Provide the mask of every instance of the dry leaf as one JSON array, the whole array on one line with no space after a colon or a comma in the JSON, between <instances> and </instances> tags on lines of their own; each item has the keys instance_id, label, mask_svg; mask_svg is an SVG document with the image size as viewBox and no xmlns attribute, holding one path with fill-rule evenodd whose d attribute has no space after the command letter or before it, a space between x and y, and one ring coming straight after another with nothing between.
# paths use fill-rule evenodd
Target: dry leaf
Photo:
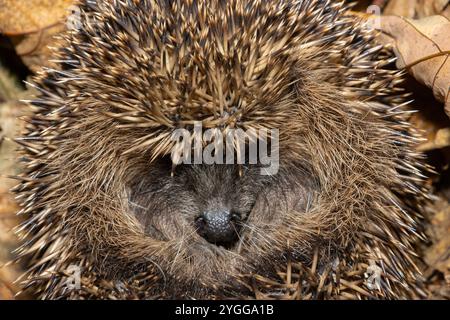
<instances>
[{"instance_id":1,"label":"dry leaf","mask_svg":"<svg viewBox=\"0 0 450 320\"><path fill-rule=\"evenodd\" d=\"M19 165L15 151L18 146L11 140L17 136L19 131L26 124L18 119L22 116L28 113L29 107L23 103L17 101L21 98L30 98L31 92L21 90L16 80L0 68L0 84L4 91L3 98L7 101L0 104L0 126L1 130L0 134L7 138L0 141L0 300L5 299L12 299L17 289L13 282L21 272L17 264L7 265L3 265L13 258L12 252L18 245L18 240L12 229L18 224L19 218L15 215L19 208L10 189L18 183L7 176L16 175L21 171Z\"/></svg>"},{"instance_id":2,"label":"dry leaf","mask_svg":"<svg viewBox=\"0 0 450 320\"><path fill-rule=\"evenodd\" d=\"M17 248L18 240L13 232L13 227L17 226L18 220L15 214L18 209L13 196L3 190L0 194L0 300L13 298L15 292L17 292L17 289L13 283L17 277L21 272L17 265L3 265L11 260L12 258L11 252L16 248Z\"/></svg>"},{"instance_id":3,"label":"dry leaf","mask_svg":"<svg viewBox=\"0 0 450 320\"><path fill-rule=\"evenodd\" d=\"M418 146L417 150L420 151L426 151L443 148L450 146L450 128L444 128L437 131L434 139Z\"/></svg>"},{"instance_id":4,"label":"dry leaf","mask_svg":"<svg viewBox=\"0 0 450 320\"><path fill-rule=\"evenodd\" d=\"M45 28L52 26L61 22L68 12L68 8L73 2L73 0L0 0L0 33L8 35L18 35L38 32Z\"/></svg>"},{"instance_id":5,"label":"dry leaf","mask_svg":"<svg viewBox=\"0 0 450 320\"><path fill-rule=\"evenodd\" d=\"M438 15L438 14L446 16L450 18L449 14L450 12L450 0L417 0L417 4L415 9L416 13L415 18L422 18L434 15ZM403 2L397 0L396 2Z\"/></svg>"},{"instance_id":6,"label":"dry leaf","mask_svg":"<svg viewBox=\"0 0 450 320\"><path fill-rule=\"evenodd\" d=\"M43 30L37 33L33 33L23 36L10 37L15 47L16 52L21 58L24 63L31 71L36 72L42 67L53 67L53 64L49 62L53 53L50 48L57 48L60 44L60 40L56 39L55 36L64 30L65 26L63 24L59 24Z\"/></svg>"},{"instance_id":7,"label":"dry leaf","mask_svg":"<svg viewBox=\"0 0 450 320\"><path fill-rule=\"evenodd\" d=\"M415 8L417 4L418 0L405 0L397 1L399 0L395 0L393 1L389 1L385 8L383 12L384 15L390 15L401 16L409 18L414 18L415 16Z\"/></svg>"},{"instance_id":8,"label":"dry leaf","mask_svg":"<svg viewBox=\"0 0 450 320\"><path fill-rule=\"evenodd\" d=\"M398 58L397 63L397 67L401 69L405 68L420 82L431 88L436 99L445 103L446 112L450 116L450 36L450 21L446 18L442 16L434 16L418 20L412 20L401 17L392 16L382 17L381 24L381 32L380 41L392 44Z\"/></svg>"},{"instance_id":9,"label":"dry leaf","mask_svg":"<svg viewBox=\"0 0 450 320\"><path fill-rule=\"evenodd\" d=\"M431 269L439 270L444 275L445 279L450 280L450 203L442 199L437 201L435 205L437 212L432 218L430 227L428 231L431 237L433 244L427 250L425 257L426 262Z\"/></svg>"},{"instance_id":10,"label":"dry leaf","mask_svg":"<svg viewBox=\"0 0 450 320\"><path fill-rule=\"evenodd\" d=\"M48 62L51 57L51 51L48 47L58 47L58 41L54 39L54 36L65 29L65 17L70 13L69 9L71 5L75 3L75 0L4 0L0 0L0 32L9 36L14 44L17 53L22 59L25 64L34 72L38 71L42 66L52 67L52 64Z\"/></svg>"},{"instance_id":11,"label":"dry leaf","mask_svg":"<svg viewBox=\"0 0 450 320\"><path fill-rule=\"evenodd\" d=\"M14 186L16 182L6 176L17 175L20 171L15 152L16 146L12 139L16 136L20 127L18 118L24 114L25 105L16 101L10 101L0 105L0 125L2 128L2 134L9 138L3 140L0 144L0 300L5 299L12 299L17 289L14 285L13 282L21 272L16 264L4 266L4 264L10 261L13 257L12 252L18 245L18 240L12 229L17 225L19 220L16 214L19 208L14 199L14 195L10 193L10 188Z\"/></svg>"},{"instance_id":12,"label":"dry leaf","mask_svg":"<svg viewBox=\"0 0 450 320\"><path fill-rule=\"evenodd\" d=\"M19 87L18 83L13 75L8 71L6 69L2 67L1 62L0 64L0 103L5 102L18 96L21 90Z\"/></svg>"},{"instance_id":13,"label":"dry leaf","mask_svg":"<svg viewBox=\"0 0 450 320\"><path fill-rule=\"evenodd\" d=\"M0 269L0 300L13 300L18 289L14 286L8 275L3 275L3 274Z\"/></svg>"},{"instance_id":14,"label":"dry leaf","mask_svg":"<svg viewBox=\"0 0 450 320\"><path fill-rule=\"evenodd\" d=\"M383 14L386 16L391 15L400 16L413 19L418 19L430 16L437 15L443 15L448 17L446 18L450 18L450 0L390 0L384 9Z\"/></svg>"},{"instance_id":15,"label":"dry leaf","mask_svg":"<svg viewBox=\"0 0 450 320\"><path fill-rule=\"evenodd\" d=\"M407 77L407 81L403 84L408 91L412 93L411 99L414 99L410 107L418 112L413 113L408 121L414 126L412 127L419 129L423 138L427 140L422 142L416 147L419 151L427 151L444 148L442 134L446 129L450 130L450 120L445 113L441 103L434 98L430 90L423 85L418 83L411 77ZM438 134L442 129L442 132L438 135Z\"/></svg>"}]
</instances>

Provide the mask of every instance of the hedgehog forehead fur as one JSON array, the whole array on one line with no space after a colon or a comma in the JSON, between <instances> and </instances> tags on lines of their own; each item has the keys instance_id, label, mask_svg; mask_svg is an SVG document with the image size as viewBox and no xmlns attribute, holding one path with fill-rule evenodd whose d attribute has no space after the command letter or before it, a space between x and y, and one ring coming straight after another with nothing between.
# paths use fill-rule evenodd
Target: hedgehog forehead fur
<instances>
[{"instance_id":1,"label":"hedgehog forehead fur","mask_svg":"<svg viewBox=\"0 0 450 320\"><path fill-rule=\"evenodd\" d=\"M123 122L122 127L151 129L149 136L131 143L128 152L150 148L154 149L154 157L169 152L171 145L170 139L173 128L192 126L195 121L201 121L203 128L219 128L223 130L236 127L245 129L278 128L296 114L291 105L296 90L306 96L310 90L315 94L317 80L322 79L330 86L336 86L335 80L343 75L334 67L343 53L336 52L336 48L327 48L323 45L339 39L349 31L342 27L336 16L342 8L340 4L322 3L313 3L309 1L281 1L277 2L221 1L202 2L192 1L146 1L135 4L131 2L99 2L101 9L92 13L88 11L85 17L90 23L84 26L78 34L73 47L68 48L68 55L79 55L79 49L83 50L83 62L78 69L71 69L76 76L93 82L92 88L84 87L84 94L110 106L109 115ZM321 18L321 24L307 24L318 14ZM326 33L327 37L318 40L315 34ZM355 35L345 35L349 42ZM324 60L329 60L330 64L323 64ZM331 91L326 86L322 91ZM332 32L328 30L333 23Z\"/></svg>"},{"instance_id":2,"label":"hedgehog forehead fur","mask_svg":"<svg viewBox=\"0 0 450 320\"><path fill-rule=\"evenodd\" d=\"M414 245L424 237L421 231L422 207L426 192L422 182L420 156L413 151L416 136L405 120L409 116L397 85L402 73L385 68L392 61L384 47L374 45L373 35L349 14L344 4L325 0L220 1L107 0L103 1L81 1L81 27L64 34L65 45L58 53L59 68L45 70L36 80L41 95L32 102L36 110L19 142L23 150L26 169L16 190L27 220L19 230L26 243L17 250L21 257L26 257L31 269L25 275L24 288L41 298L245 297L265 289L268 295L289 289L276 287L280 270L296 267L303 285L297 295L318 298L349 297L417 297L423 295ZM217 130L275 128L280 130L280 171L276 176L264 177L254 174L258 166L246 166L242 176L236 166L181 166L171 178L167 156L173 148L172 133L177 128L191 129L195 122ZM195 232L194 216L212 203L238 211L242 217L242 230L236 244L229 249L207 242ZM364 284L364 272L373 264L383 270L380 287L376 291ZM67 289L68 272L74 265L81 269L81 289ZM259 289L255 289L261 279L270 279Z\"/></svg>"}]
</instances>

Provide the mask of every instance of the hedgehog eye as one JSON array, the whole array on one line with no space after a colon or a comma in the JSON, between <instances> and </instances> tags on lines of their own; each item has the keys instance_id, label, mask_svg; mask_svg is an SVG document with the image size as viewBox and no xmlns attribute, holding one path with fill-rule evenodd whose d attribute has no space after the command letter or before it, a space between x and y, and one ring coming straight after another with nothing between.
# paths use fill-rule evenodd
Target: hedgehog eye
<instances>
[{"instance_id":1,"label":"hedgehog eye","mask_svg":"<svg viewBox=\"0 0 450 320\"><path fill-rule=\"evenodd\" d=\"M170 155L165 155L160 157L156 160L156 162L162 169L167 171L170 176L172 169L172 160Z\"/></svg>"}]
</instances>

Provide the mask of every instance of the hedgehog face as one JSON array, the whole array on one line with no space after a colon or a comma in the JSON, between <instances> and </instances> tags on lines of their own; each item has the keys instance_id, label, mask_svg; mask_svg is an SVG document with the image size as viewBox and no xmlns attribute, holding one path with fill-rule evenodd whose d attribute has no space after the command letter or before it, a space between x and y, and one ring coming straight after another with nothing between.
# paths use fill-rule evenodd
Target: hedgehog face
<instances>
[{"instance_id":1,"label":"hedgehog face","mask_svg":"<svg viewBox=\"0 0 450 320\"><path fill-rule=\"evenodd\" d=\"M291 224L290 215L294 211L303 216L306 224L307 216L307 207L311 205L313 197L314 181L301 166L286 165L282 167L278 175L272 176L261 175L259 165L181 165L177 167L173 176L169 175L173 166L170 158L165 157L154 162L149 168L148 172L132 181L129 186L128 196L130 209L142 225L146 237L160 241L177 243L181 251L189 252L188 259L198 273L195 277L210 273L215 274L217 283L225 282L230 273L234 276L240 272L240 266L262 261L268 258L268 252L260 248L265 246L260 241L267 242L270 237L267 232ZM195 262L200 259L204 265L200 269ZM223 260L223 255L229 256L231 252L233 259ZM212 252L207 261L204 257L205 252Z\"/></svg>"},{"instance_id":2,"label":"hedgehog face","mask_svg":"<svg viewBox=\"0 0 450 320\"><path fill-rule=\"evenodd\" d=\"M178 236L181 240L186 233L195 231L209 243L229 247L245 239L244 235L251 229L260 229L276 220L283 220L283 209L278 200L276 205L268 199L270 191L277 189L279 196L284 198L282 202L289 204L295 203L297 209L304 211L307 198L311 196L310 190L311 183L303 172L296 170L290 172L291 177L269 177L260 174L258 166L250 165L242 167L235 165L183 165L178 167L175 175L170 176L171 165L170 160L165 159L158 161L151 166L149 172L131 185L129 193L130 207L138 219L142 223L146 233L150 236L164 241ZM292 189L295 185L295 199L286 198L289 191L293 194ZM247 221L252 221L252 225L247 225ZM291 176L297 171L298 176ZM298 192L303 188L305 192Z\"/></svg>"},{"instance_id":3,"label":"hedgehog face","mask_svg":"<svg viewBox=\"0 0 450 320\"><path fill-rule=\"evenodd\" d=\"M241 177L237 166L223 165L184 165L178 166L173 176L170 175L171 169L171 160L159 160L149 168L149 173L131 187L130 202L131 207L139 220L144 226L146 232L149 236L164 240L178 237L181 241L187 232L199 234L205 241L201 241L197 236L195 240L203 244L207 242L228 247L234 244L239 239L242 226L248 218L264 182L256 172L256 168L250 167L245 168L245 174Z\"/></svg>"}]
</instances>

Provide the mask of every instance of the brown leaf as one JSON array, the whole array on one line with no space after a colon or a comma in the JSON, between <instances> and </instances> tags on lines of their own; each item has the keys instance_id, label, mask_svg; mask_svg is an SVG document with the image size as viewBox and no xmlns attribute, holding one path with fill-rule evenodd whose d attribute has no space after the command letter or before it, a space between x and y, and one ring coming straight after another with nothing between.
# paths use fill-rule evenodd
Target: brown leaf
<instances>
[{"instance_id":1,"label":"brown leaf","mask_svg":"<svg viewBox=\"0 0 450 320\"><path fill-rule=\"evenodd\" d=\"M60 41L54 37L65 29L64 24L58 24L48 28L44 29L36 33L32 33L24 36L18 36L10 37L15 47L16 52L21 58L25 65L34 72L37 72L42 66L50 67L54 66L49 61L53 53L50 48L56 48L60 46Z\"/></svg>"},{"instance_id":2,"label":"brown leaf","mask_svg":"<svg viewBox=\"0 0 450 320\"><path fill-rule=\"evenodd\" d=\"M444 200L440 200L435 205L438 211L432 218L429 233L433 244L428 249L425 256L426 263L433 269L438 270L444 274L445 278L450 279L450 203Z\"/></svg>"},{"instance_id":3,"label":"brown leaf","mask_svg":"<svg viewBox=\"0 0 450 320\"><path fill-rule=\"evenodd\" d=\"M446 16L450 18L449 14L450 12L450 0L417 0L416 9L415 7L416 14L416 18L421 18L440 14ZM398 0L394 2L399 2Z\"/></svg>"},{"instance_id":4,"label":"brown leaf","mask_svg":"<svg viewBox=\"0 0 450 320\"><path fill-rule=\"evenodd\" d=\"M12 251L17 248L19 242L12 229L18 225L19 219L16 214L19 209L10 188L17 184L17 182L7 177L16 175L20 173L20 166L17 160L17 155L15 151L17 147L13 140L25 126L25 122L19 119L30 112L29 106L17 101L18 98L31 98L31 92L23 92L11 92L11 99L4 103L0 103L0 122L1 134L7 138L0 142L0 300L5 299L13 299L17 289L13 282L21 272L19 265L15 264L6 264L14 258Z\"/></svg>"},{"instance_id":5,"label":"brown leaf","mask_svg":"<svg viewBox=\"0 0 450 320\"><path fill-rule=\"evenodd\" d=\"M415 8L417 4L418 0L403 0L401 1L396 0L392 1L389 1L389 2L386 6L383 13L385 15L390 15L401 16L410 18L414 18L415 14Z\"/></svg>"},{"instance_id":6,"label":"brown leaf","mask_svg":"<svg viewBox=\"0 0 450 320\"><path fill-rule=\"evenodd\" d=\"M442 128L444 129L440 129L436 132L435 137L433 140L420 145L417 149L420 151L426 151L443 148L450 146L450 128Z\"/></svg>"},{"instance_id":7,"label":"brown leaf","mask_svg":"<svg viewBox=\"0 0 450 320\"><path fill-rule=\"evenodd\" d=\"M71 0L0 0L0 33L8 35L17 35L37 32L43 29L51 26L60 23L64 17L68 14L68 7L75 1Z\"/></svg>"},{"instance_id":8,"label":"brown leaf","mask_svg":"<svg viewBox=\"0 0 450 320\"><path fill-rule=\"evenodd\" d=\"M0 62L0 103L5 102L12 99L17 98L21 90L20 90L18 82L13 75L13 74L4 68L3 67Z\"/></svg>"},{"instance_id":9,"label":"brown leaf","mask_svg":"<svg viewBox=\"0 0 450 320\"><path fill-rule=\"evenodd\" d=\"M76 0L5 0L0 0L0 32L9 36L14 44L17 54L21 57L23 61L32 71L37 72L42 66L53 67L49 60L52 54L50 47L58 47L58 41L53 37L65 29L65 17L70 13L69 8Z\"/></svg>"},{"instance_id":10,"label":"brown leaf","mask_svg":"<svg viewBox=\"0 0 450 320\"><path fill-rule=\"evenodd\" d=\"M393 16L381 17L381 32L380 41L392 44L398 58L397 63L397 67L401 69L405 68L420 82L431 88L436 99L445 103L446 112L450 116L450 36L450 20L443 16L434 16L417 20L412 20L401 17Z\"/></svg>"},{"instance_id":11,"label":"brown leaf","mask_svg":"<svg viewBox=\"0 0 450 320\"><path fill-rule=\"evenodd\" d=\"M406 18L417 19L435 15L443 15L448 17L446 18L450 18L450 0L390 0L384 9L383 14L387 16L388 15L402 16Z\"/></svg>"}]
</instances>

